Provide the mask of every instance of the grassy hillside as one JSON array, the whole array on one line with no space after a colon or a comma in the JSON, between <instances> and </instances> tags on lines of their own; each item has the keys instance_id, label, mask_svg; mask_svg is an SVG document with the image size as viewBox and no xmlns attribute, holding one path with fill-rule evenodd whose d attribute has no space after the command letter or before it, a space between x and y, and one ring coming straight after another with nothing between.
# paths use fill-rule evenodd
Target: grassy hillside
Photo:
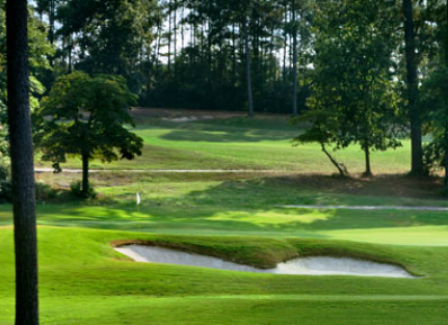
<instances>
[{"instance_id":1,"label":"grassy hillside","mask_svg":"<svg viewBox=\"0 0 448 325\"><path fill-rule=\"evenodd\" d=\"M105 165L98 161L92 163L92 168L105 169L244 169L290 171L305 173L331 173L335 172L334 168L322 152L318 145L312 144L293 147L292 140L303 130L290 125L288 117L261 117L254 119L239 117L222 118L207 120L199 120L188 122L174 122L170 119L150 118L139 118L135 132L145 140L145 146L143 152L143 156L134 161L121 161ZM398 149L385 152L375 152L371 155L374 172L381 174L404 173L408 171L410 162L410 144L408 140L402 140L403 147ZM350 173L362 173L365 165L363 153L359 146L355 145L338 152L334 155L348 166ZM77 168L81 166L79 159L73 159L64 166L70 168ZM43 166L50 166L50 164L39 162Z\"/></svg>"}]
</instances>

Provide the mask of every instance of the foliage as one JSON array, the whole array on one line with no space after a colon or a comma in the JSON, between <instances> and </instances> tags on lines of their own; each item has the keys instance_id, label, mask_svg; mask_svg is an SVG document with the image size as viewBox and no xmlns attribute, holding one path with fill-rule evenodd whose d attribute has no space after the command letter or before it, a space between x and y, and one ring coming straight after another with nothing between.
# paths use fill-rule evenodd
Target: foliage
<instances>
[{"instance_id":1,"label":"foliage","mask_svg":"<svg viewBox=\"0 0 448 325\"><path fill-rule=\"evenodd\" d=\"M331 111L337 121L328 121L327 125L336 122L337 127L328 129L325 138L333 140L337 148L344 148L353 143L358 143L365 152L366 158L366 175L371 175L370 162L370 149L383 151L389 148L396 148L401 145L398 139L399 133L396 126L400 106L391 69L394 65L393 60L393 51L397 43L397 36L393 31L396 25L393 20L385 19L396 14L394 2L384 0L379 3L375 1L356 1L348 2L344 5L336 2L321 7L315 17L316 31L315 54L313 61L315 68L311 78L312 95L307 102L310 109L316 111L324 111L319 115L325 115L325 111ZM322 129L319 124L313 128ZM316 123L322 123L321 118Z\"/></svg>"},{"instance_id":2,"label":"foliage","mask_svg":"<svg viewBox=\"0 0 448 325\"><path fill-rule=\"evenodd\" d=\"M53 52L51 47L47 40L47 36L45 30L46 26L39 18L34 15L34 11L30 7L29 34L29 46L30 78L31 91L30 104L33 110L37 109L39 105L39 100L45 91L45 88L42 83L41 80L50 68L48 58ZM6 99L6 46L5 5L5 0L0 0L0 121L3 125L5 121Z\"/></svg>"},{"instance_id":3,"label":"foliage","mask_svg":"<svg viewBox=\"0 0 448 325\"><path fill-rule=\"evenodd\" d=\"M320 109L318 110L312 110L305 113L299 118L294 120L299 123L303 122L311 125L306 131L294 139L295 145L300 145L312 143L318 143L324 153L336 168L341 176L346 176L349 174L346 166L335 159L326 148L332 145L338 141L338 137L340 127L339 122L338 112L324 109Z\"/></svg>"},{"instance_id":4,"label":"foliage","mask_svg":"<svg viewBox=\"0 0 448 325\"><path fill-rule=\"evenodd\" d=\"M84 190L83 191L82 182L80 181L77 181L70 183L70 192L75 198L80 199L94 199L97 197L97 193L95 191L93 186L89 185L87 192L86 194Z\"/></svg>"},{"instance_id":5,"label":"foliage","mask_svg":"<svg viewBox=\"0 0 448 325\"><path fill-rule=\"evenodd\" d=\"M155 22L155 18L153 14L156 4L154 0L109 0L105 1L87 0L75 0L60 3L57 8L56 18L62 25L56 34L64 40L65 46L60 49L58 57L65 64L69 64L68 71L77 69L95 74L101 73L114 74L125 76L132 91L140 93L147 75L143 74L144 64L141 59L151 54L150 46L153 40L152 28Z\"/></svg>"},{"instance_id":6,"label":"foliage","mask_svg":"<svg viewBox=\"0 0 448 325\"><path fill-rule=\"evenodd\" d=\"M40 202L45 202L52 201L58 198L59 192L55 189L53 188L49 185L42 182L36 182L36 187L35 185L36 191L36 200Z\"/></svg>"},{"instance_id":7,"label":"foliage","mask_svg":"<svg viewBox=\"0 0 448 325\"><path fill-rule=\"evenodd\" d=\"M40 115L46 119L45 126L45 135L42 140L43 160L52 161L56 170L60 170L60 163L64 163L68 156L81 156L84 163L83 167L85 175L87 173L89 160L97 158L104 162L110 162L120 159L132 160L137 155L141 155L141 150L143 146L143 140L123 127L127 125L134 126L134 123L128 112L128 107L135 103L135 96L129 90L123 77L100 75L93 77L81 72L76 72L69 75L62 77L57 80L48 97L44 98ZM87 174L84 178L83 191L87 194L88 186Z\"/></svg>"}]
</instances>

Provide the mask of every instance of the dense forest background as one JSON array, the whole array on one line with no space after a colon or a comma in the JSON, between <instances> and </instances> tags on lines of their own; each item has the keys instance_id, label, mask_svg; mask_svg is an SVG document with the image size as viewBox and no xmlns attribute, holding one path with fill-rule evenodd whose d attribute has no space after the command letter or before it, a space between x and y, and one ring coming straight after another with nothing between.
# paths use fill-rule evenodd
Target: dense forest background
<instances>
[{"instance_id":1,"label":"dense forest background","mask_svg":"<svg viewBox=\"0 0 448 325\"><path fill-rule=\"evenodd\" d=\"M57 76L77 70L93 73L119 74L125 76L131 89L140 96L140 103L146 106L244 110L248 108L246 39L244 31L247 26L247 42L249 47L252 89L255 109L261 112L295 113L305 109L306 100L310 95L320 58L318 50L322 43L321 30L327 28L337 29L335 18L345 16L346 20L359 25L366 23L378 27L388 40L382 58L387 60L398 90L400 83L406 83L405 35L402 1L395 0L367 1L323 0L269 0L231 1L163 0L37 0L32 3L34 13L33 34L46 33L49 45L44 45L34 37L36 47L45 47L51 70L41 71L39 78L48 91ZM418 35L418 60L422 65L419 72L427 76L440 45L434 39L437 23L443 16L443 1L414 1L415 30ZM335 65L342 53L331 53L333 57L326 57L326 64ZM343 45L344 39L339 35L339 45ZM334 26L325 26L333 19ZM353 3L360 3L357 9Z\"/></svg>"},{"instance_id":2,"label":"dense forest background","mask_svg":"<svg viewBox=\"0 0 448 325\"><path fill-rule=\"evenodd\" d=\"M402 138L410 137L412 146L412 174L421 175L434 168L444 167L448 173L448 60L448 3L442 0L207 0L36 0L30 4L30 58L32 81L32 105L37 113L41 98L49 93L56 79L78 70L93 75L106 74L124 76L130 90L137 95L141 106L246 111L251 115L261 112L284 113L302 117L312 128L298 142L319 142L325 152L328 145L340 149L358 142L366 154L366 174L370 174L369 157L371 151L398 147ZM5 30L3 22L0 27L0 105L5 106ZM3 8L0 12L0 21L4 22ZM428 142L422 140L424 135L430 135ZM0 0L1 9L5 0Z\"/></svg>"}]
</instances>

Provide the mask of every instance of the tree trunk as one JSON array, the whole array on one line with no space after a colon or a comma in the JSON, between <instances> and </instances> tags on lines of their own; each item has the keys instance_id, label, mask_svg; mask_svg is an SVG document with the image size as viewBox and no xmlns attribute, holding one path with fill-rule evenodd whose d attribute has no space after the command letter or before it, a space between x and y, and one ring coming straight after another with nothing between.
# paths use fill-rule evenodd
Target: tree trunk
<instances>
[{"instance_id":1,"label":"tree trunk","mask_svg":"<svg viewBox=\"0 0 448 325\"><path fill-rule=\"evenodd\" d=\"M337 160L333 158L326 148L325 144L321 143L321 148L322 150L329 159L331 162L337 169L340 175L341 176L346 177L344 176L348 176L348 172L344 165L336 161Z\"/></svg>"},{"instance_id":2,"label":"tree trunk","mask_svg":"<svg viewBox=\"0 0 448 325\"><path fill-rule=\"evenodd\" d=\"M174 80L178 81L177 80L177 61L176 63L177 55L177 36L178 32L177 19L177 0L174 0L174 4L173 21L174 35L173 46L174 44L173 53L174 51L173 55L174 63L173 61L174 67Z\"/></svg>"},{"instance_id":3,"label":"tree trunk","mask_svg":"<svg viewBox=\"0 0 448 325\"><path fill-rule=\"evenodd\" d=\"M171 7L171 1L169 1L168 6L168 18L169 22L168 27L168 72L171 72L171 49L172 31L172 26Z\"/></svg>"},{"instance_id":4,"label":"tree trunk","mask_svg":"<svg viewBox=\"0 0 448 325\"><path fill-rule=\"evenodd\" d=\"M82 157L82 168L83 166L82 175L82 192L84 197L86 198L88 197L89 187L90 187L89 182L89 155L87 154L83 154Z\"/></svg>"},{"instance_id":5,"label":"tree trunk","mask_svg":"<svg viewBox=\"0 0 448 325\"><path fill-rule=\"evenodd\" d=\"M292 4L293 26L293 76L294 80L293 101L293 116L297 116L298 114L297 99L298 86L297 59L298 61L297 54L297 31L296 10L296 2L297 1L293 0Z\"/></svg>"},{"instance_id":6,"label":"tree trunk","mask_svg":"<svg viewBox=\"0 0 448 325\"><path fill-rule=\"evenodd\" d=\"M52 47L54 44L55 26L55 0L50 0L49 17L50 25L49 36L49 40Z\"/></svg>"},{"instance_id":7,"label":"tree trunk","mask_svg":"<svg viewBox=\"0 0 448 325\"><path fill-rule=\"evenodd\" d=\"M422 125L420 112L417 106L418 90L418 76L417 72L418 66L418 59L416 51L416 45L413 12L413 5L412 0L403 0L403 8L405 19L405 36L406 52L407 74L408 102L408 110L410 115L411 133L412 153L411 162L412 160L411 173L413 175L420 176L424 174L422 140Z\"/></svg>"},{"instance_id":8,"label":"tree trunk","mask_svg":"<svg viewBox=\"0 0 448 325\"><path fill-rule=\"evenodd\" d=\"M29 101L29 87L27 20L28 16L27 0L8 0L6 5L7 25L7 70L8 110L12 179L12 188L14 223L16 276L16 325L39 325L38 312L37 243L35 201L35 189L32 134Z\"/></svg>"},{"instance_id":9,"label":"tree trunk","mask_svg":"<svg viewBox=\"0 0 448 325\"><path fill-rule=\"evenodd\" d=\"M160 56L161 38L162 30L161 21L160 12L158 13L157 22L157 29L156 33L157 37L156 50L156 72L157 80L160 76Z\"/></svg>"},{"instance_id":10,"label":"tree trunk","mask_svg":"<svg viewBox=\"0 0 448 325\"><path fill-rule=\"evenodd\" d=\"M236 44L235 33L236 35L235 28L235 23L233 23L232 26L232 86L235 86L236 74Z\"/></svg>"},{"instance_id":11,"label":"tree trunk","mask_svg":"<svg viewBox=\"0 0 448 325\"><path fill-rule=\"evenodd\" d=\"M445 187L448 191L448 117L448 104L446 100L445 101L445 119L446 117L445 128L444 151L445 155L444 159L445 175L445 180L444 185L445 183Z\"/></svg>"},{"instance_id":12,"label":"tree trunk","mask_svg":"<svg viewBox=\"0 0 448 325\"><path fill-rule=\"evenodd\" d=\"M288 48L287 50L288 40L287 24L288 22L288 3L286 0L284 4L285 15L284 20L285 18L284 25L284 46L283 65L283 82L286 83L287 77L286 66L287 54Z\"/></svg>"},{"instance_id":13,"label":"tree trunk","mask_svg":"<svg viewBox=\"0 0 448 325\"><path fill-rule=\"evenodd\" d=\"M445 125L445 165L445 189L448 190L448 99L445 99L445 120L446 118ZM447 23L446 27L445 52L445 63L447 71L448 71L448 23ZM446 0L446 21L448 22L448 0ZM445 94L445 96L448 96L448 94Z\"/></svg>"},{"instance_id":14,"label":"tree trunk","mask_svg":"<svg viewBox=\"0 0 448 325\"><path fill-rule=\"evenodd\" d=\"M364 146L365 156L366 170L364 174L362 175L365 177L369 177L373 176L372 169L371 170L370 153L370 149L368 144L366 143Z\"/></svg>"},{"instance_id":15,"label":"tree trunk","mask_svg":"<svg viewBox=\"0 0 448 325\"><path fill-rule=\"evenodd\" d=\"M253 118L254 114L253 96L252 89L251 65L251 57L249 41L248 23L247 18L244 18L243 24L245 44L246 64L247 85L248 97L248 116Z\"/></svg>"},{"instance_id":16,"label":"tree trunk","mask_svg":"<svg viewBox=\"0 0 448 325\"><path fill-rule=\"evenodd\" d=\"M72 35L70 33L69 38L69 46L68 51L69 49L68 58L68 72L69 74L72 73L73 69L72 59L73 43Z\"/></svg>"}]
</instances>

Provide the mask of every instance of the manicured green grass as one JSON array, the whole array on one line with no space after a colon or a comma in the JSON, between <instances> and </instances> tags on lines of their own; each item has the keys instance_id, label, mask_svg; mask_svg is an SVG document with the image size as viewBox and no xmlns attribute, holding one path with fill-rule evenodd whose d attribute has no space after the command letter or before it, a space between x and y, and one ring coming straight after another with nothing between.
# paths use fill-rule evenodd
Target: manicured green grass
<instances>
[{"instance_id":1,"label":"manicured green grass","mask_svg":"<svg viewBox=\"0 0 448 325\"><path fill-rule=\"evenodd\" d=\"M286 171L293 171L303 173L334 173L335 169L321 151L319 146L315 144L304 145L299 147L293 147L292 140L302 131L290 125L286 117L270 119L260 118L254 120L245 118L233 118L225 120L218 120L183 123L177 123L152 119L148 119L138 125L135 132L145 140L145 146L142 156L133 161L120 161L105 165L98 161L94 161L90 167L100 169L235 169L275 170ZM398 149L385 152L375 152L371 155L374 172L381 174L404 173L408 171L410 162L410 150L409 141L403 139L403 147ZM336 157L347 166L351 173L363 173L365 164L363 153L359 146L354 145L346 149L335 153ZM63 166L67 167L78 168L81 166L79 159L73 159ZM39 164L48 166L51 164L39 162Z\"/></svg>"},{"instance_id":2,"label":"manicured green grass","mask_svg":"<svg viewBox=\"0 0 448 325\"><path fill-rule=\"evenodd\" d=\"M402 149L372 155L375 172L389 175L371 179L343 179L329 176L334 170L316 145L293 148L290 140L300 131L290 127L286 118L260 117L256 119L232 118L189 123L175 123L150 118L139 120L137 131L145 140L144 156L132 162L120 161L107 166L95 161L91 168L112 168L115 172L91 175L100 197L95 201L79 202L66 196L40 201L38 206L41 310L43 324L132 325L240 325L254 324L273 325L298 324L302 325L445 324L448 314L448 220L446 212L384 210L376 211L286 209L279 206L295 204L315 205L448 206L448 202L440 194L440 179L415 180L402 176L409 168L409 144L406 140ZM321 277L242 273L169 265L135 263L114 251L110 242L141 240L167 247L180 247L185 250L215 256L249 265L265 268L292 257L321 255L353 257L400 265L420 278L414 279L396 279L337 276ZM12 325L14 313L14 266L11 207L3 204L0 208L0 325ZM164 174L147 172L134 174L117 169L269 169L271 173L233 173ZM363 155L357 146L335 153L355 174L363 171ZM38 174L38 180L64 190L81 175L71 174ZM138 208L134 200L137 192L141 194L143 204ZM79 161L73 159L66 166L79 168Z\"/></svg>"},{"instance_id":3,"label":"manicured green grass","mask_svg":"<svg viewBox=\"0 0 448 325\"><path fill-rule=\"evenodd\" d=\"M159 236L128 232L51 228L44 227L39 229L41 299L43 320L48 324L205 324L230 324L234 317L237 324L260 322L264 324L297 323L302 320L307 324L334 324L333 316L343 317L338 324L381 324L396 324L398 318L416 325L425 319L439 323L447 313L444 304L448 299L448 284L446 270L448 266L448 251L444 248L390 246L293 238L278 239L234 237L185 237ZM119 239L140 239L181 244L199 251L213 252L218 256L236 256L238 261L254 265L260 265L295 252L302 256L325 254L351 256L401 264L409 270L425 277L417 279L362 278L341 276L325 277L291 276L229 272L199 268L153 264L141 264L132 262L112 250L110 242ZM13 311L11 297L13 293L13 277L12 230L7 228L0 231L0 244L5 253L0 255L0 277L0 325L12 324Z\"/></svg>"}]
</instances>

